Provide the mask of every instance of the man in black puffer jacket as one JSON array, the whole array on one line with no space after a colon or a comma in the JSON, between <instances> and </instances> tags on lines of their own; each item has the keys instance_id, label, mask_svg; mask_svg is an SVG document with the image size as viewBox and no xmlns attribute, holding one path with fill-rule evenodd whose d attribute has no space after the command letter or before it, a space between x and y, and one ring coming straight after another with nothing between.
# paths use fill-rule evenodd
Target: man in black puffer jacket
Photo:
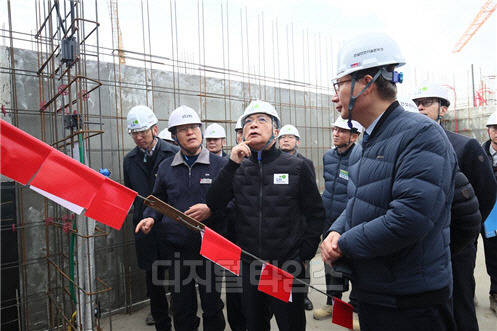
<instances>
[{"instance_id":1,"label":"man in black puffer jacket","mask_svg":"<svg viewBox=\"0 0 497 331\"><path fill-rule=\"evenodd\" d=\"M479 330L474 303L475 286L474 271L476 260L476 242L479 232L475 232L476 227L465 233L459 231L460 236L455 238L451 237L451 249L455 240L463 240L474 244L467 245L456 252L452 250L453 254L451 258L454 283L454 293L453 297L454 317L459 330L474 331ZM494 178L489 160L485 157L485 153L477 140L445 130L448 137L456 153L460 170L467 178L473 188L478 200L481 217L479 230L495 204L497 186ZM440 124L442 118L447 112L450 105L447 94L447 90L442 86L433 82L423 82L415 92L413 98L421 114L425 115ZM452 208L452 214L451 235L455 235L452 230L463 223L468 225L472 218L466 218L468 210L463 208L456 210Z\"/></svg>"},{"instance_id":2,"label":"man in black puffer jacket","mask_svg":"<svg viewBox=\"0 0 497 331\"><path fill-rule=\"evenodd\" d=\"M320 239L325 213L318 189L310 168L303 159L291 156L276 149L274 140L278 133L280 120L276 110L269 103L257 100L252 102L245 111L242 121L245 142L237 145L232 150L229 162L222 170L209 189L206 200L207 205L214 212L225 207L228 202L234 199L235 210L238 218L235 228L237 243L242 249L287 271L302 280L305 274L303 262L312 259L315 255ZM269 330L271 315L275 315L279 330L296 331L305 331L304 290L301 284L294 282L292 290L292 301L287 303L257 290L260 265L242 261L241 275L242 279L242 302L249 331L258 331Z\"/></svg>"}]
</instances>

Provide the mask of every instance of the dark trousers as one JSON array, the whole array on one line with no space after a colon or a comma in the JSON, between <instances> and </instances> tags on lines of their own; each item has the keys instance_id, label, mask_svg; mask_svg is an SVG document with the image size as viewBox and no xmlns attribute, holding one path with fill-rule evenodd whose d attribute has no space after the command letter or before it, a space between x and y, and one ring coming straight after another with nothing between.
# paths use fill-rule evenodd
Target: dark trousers
<instances>
[{"instance_id":1,"label":"dark trousers","mask_svg":"<svg viewBox=\"0 0 497 331\"><path fill-rule=\"evenodd\" d=\"M306 324L305 313L303 304L305 293L305 286L298 282L294 281L292 291L292 301L287 303L257 290L260 273L260 267L254 264L242 263L242 285L243 289L242 298L242 305L244 310L247 323L247 327L249 331L261 331L270 330L270 321L274 313L279 330L284 331L304 331ZM280 267L295 276L303 280L305 273L303 263L296 262L287 268Z\"/></svg>"},{"instance_id":2,"label":"dark trousers","mask_svg":"<svg viewBox=\"0 0 497 331\"><path fill-rule=\"evenodd\" d=\"M458 330L471 331L475 331L479 330L474 303L475 287L474 271L476 260L476 246L472 244L466 246L463 250L453 255L451 259L452 263L453 281L453 303L454 317Z\"/></svg>"},{"instance_id":3,"label":"dark trousers","mask_svg":"<svg viewBox=\"0 0 497 331\"><path fill-rule=\"evenodd\" d=\"M324 265L325 269L326 291L328 295L327 300L327 305L332 305L332 298L329 296L333 296L341 299L343 292L349 291L349 281L342 277L338 277L334 272L331 266L325 263Z\"/></svg>"},{"instance_id":4,"label":"dark trousers","mask_svg":"<svg viewBox=\"0 0 497 331\"><path fill-rule=\"evenodd\" d=\"M243 309L242 304L242 278L231 273L232 272L225 271L225 281L226 299L226 303L227 319L229 324L232 331L246 331L247 327Z\"/></svg>"},{"instance_id":5,"label":"dark trousers","mask_svg":"<svg viewBox=\"0 0 497 331\"><path fill-rule=\"evenodd\" d=\"M490 289L489 293L492 294L497 293L497 237L485 238L482 230L482 235L484 247L485 261L487 272L490 277L491 282Z\"/></svg>"},{"instance_id":6,"label":"dark trousers","mask_svg":"<svg viewBox=\"0 0 497 331\"><path fill-rule=\"evenodd\" d=\"M175 251L171 267L170 284L170 288L174 305L174 326L176 331L194 331L197 327L197 297L196 284L198 284L198 291L200 296L201 306L203 312L202 316L203 330L208 331L213 331L224 330L226 325L223 312L224 305L220 297L223 273L220 267L202 257L197 251Z\"/></svg>"},{"instance_id":7,"label":"dark trousers","mask_svg":"<svg viewBox=\"0 0 497 331\"><path fill-rule=\"evenodd\" d=\"M358 301L359 315L359 320L362 331L421 331L456 331L456 326L453 318L451 305L448 299L445 304L434 305L418 308L393 308L380 306Z\"/></svg>"},{"instance_id":8,"label":"dark trousers","mask_svg":"<svg viewBox=\"0 0 497 331\"><path fill-rule=\"evenodd\" d=\"M171 319L168 314L169 308L163 281L164 281L165 272L165 268L155 268L152 270L146 270L146 275L147 295L150 299L150 304L151 312L155 322L155 328L159 331L167 331L171 330Z\"/></svg>"}]
</instances>

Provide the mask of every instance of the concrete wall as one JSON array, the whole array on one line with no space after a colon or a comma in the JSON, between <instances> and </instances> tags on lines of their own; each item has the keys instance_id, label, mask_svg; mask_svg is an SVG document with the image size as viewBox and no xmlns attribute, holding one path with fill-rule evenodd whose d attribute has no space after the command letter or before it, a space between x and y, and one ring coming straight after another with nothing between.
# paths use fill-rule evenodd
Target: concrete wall
<instances>
[{"instance_id":1,"label":"concrete wall","mask_svg":"<svg viewBox=\"0 0 497 331\"><path fill-rule=\"evenodd\" d=\"M118 77L119 67L111 63L88 61L82 66L87 77L101 81L103 85L91 94L89 100L78 107L88 116L90 130L104 130L103 134L90 138L87 142L89 166L96 170L103 168L111 169L111 179L122 182L122 160L125 154L135 146L127 133L125 117L131 107L138 104L147 104L153 108L159 119L159 129L166 127L169 114L175 107L184 104L198 110L205 125L218 121L226 127L229 149L235 142L234 127L237 119L251 100L261 98L276 105L283 123L296 125L302 137L300 152L313 160L318 174L319 186L323 189L322 170L322 154L332 146L330 127L336 117L329 93L315 89L299 90L283 85L278 87L216 78L203 77L158 70L151 71L132 66L121 66L121 84ZM25 187L18 186L16 190L17 201L19 205L19 230L13 234L19 238L21 294L24 303L21 307L23 323L30 329L47 328L49 311L56 315L53 301L48 300L49 291L66 316L70 316L74 308L67 293L70 283L50 266L45 259L47 255L67 274L70 234L55 226L45 226L46 217L53 217L57 220L70 213ZM0 75L0 102L6 106L8 113L4 118L30 134L52 145L70 133L63 126L63 112L56 112L69 98L59 98L55 105L40 115L40 101L48 101L62 82L47 76L40 80L36 73L38 69L38 53L29 50L15 49L14 56L18 109L12 109L13 101L12 87L13 71L10 65L10 49L0 46L0 61L2 68ZM96 296L106 312L146 299L143 275L136 265L131 219L127 219L121 231L106 229L109 235L95 238L95 252L96 276L111 286L113 290ZM61 150L71 155L70 145ZM55 321L63 322L62 317L53 317ZM77 98L77 93L73 92L72 99ZM86 90L93 86L89 81ZM2 182L9 181L2 177Z\"/></svg>"}]
</instances>

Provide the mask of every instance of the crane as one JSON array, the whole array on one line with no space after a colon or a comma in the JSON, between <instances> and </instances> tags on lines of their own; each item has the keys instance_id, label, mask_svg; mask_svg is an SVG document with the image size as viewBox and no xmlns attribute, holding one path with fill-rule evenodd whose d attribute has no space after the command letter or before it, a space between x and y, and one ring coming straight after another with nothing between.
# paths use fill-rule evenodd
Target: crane
<instances>
[{"instance_id":1,"label":"crane","mask_svg":"<svg viewBox=\"0 0 497 331\"><path fill-rule=\"evenodd\" d=\"M486 21L492 14L497 8L497 0L487 0L483 5L471 24L470 25L460 38L454 47L452 51L454 53L458 53L469 41L479 29Z\"/></svg>"},{"instance_id":2,"label":"crane","mask_svg":"<svg viewBox=\"0 0 497 331\"><path fill-rule=\"evenodd\" d=\"M108 2L109 6L109 10L111 21L112 26L113 44L118 46L118 50L119 62L121 64L125 64L126 62L124 54L121 29L119 27L118 8L117 0L109 0Z\"/></svg>"}]
</instances>

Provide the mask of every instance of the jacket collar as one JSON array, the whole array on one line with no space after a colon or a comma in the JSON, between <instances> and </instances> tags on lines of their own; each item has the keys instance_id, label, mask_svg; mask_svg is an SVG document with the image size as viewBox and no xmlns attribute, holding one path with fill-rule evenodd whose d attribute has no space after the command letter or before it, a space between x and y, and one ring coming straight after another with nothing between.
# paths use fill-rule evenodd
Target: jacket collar
<instances>
[{"instance_id":1,"label":"jacket collar","mask_svg":"<svg viewBox=\"0 0 497 331\"><path fill-rule=\"evenodd\" d=\"M336 147L335 149L336 153L340 156L342 157L347 155L348 154L352 151L356 144L354 143L352 143L350 147L346 149L343 153L340 153Z\"/></svg>"},{"instance_id":2,"label":"jacket collar","mask_svg":"<svg viewBox=\"0 0 497 331\"><path fill-rule=\"evenodd\" d=\"M383 124L395 109L400 106L399 102L396 100L388 107L382 115L378 122L376 124L373 131L371 133L368 141L369 141L374 138L380 129Z\"/></svg>"},{"instance_id":3,"label":"jacket collar","mask_svg":"<svg viewBox=\"0 0 497 331\"><path fill-rule=\"evenodd\" d=\"M207 149L202 147L197 159L194 164L199 163L206 164L210 164L210 153ZM177 166L181 164L188 166L180 150L179 152L175 154L173 161L172 160L171 166Z\"/></svg>"},{"instance_id":4,"label":"jacket collar","mask_svg":"<svg viewBox=\"0 0 497 331\"><path fill-rule=\"evenodd\" d=\"M273 144L270 149L262 151L261 156L261 161L262 163L266 163L270 162L278 157L282 153L279 149L275 148L276 144ZM250 160L255 163L259 162L258 161L258 152L252 149L251 150L252 154L251 152Z\"/></svg>"}]
</instances>

